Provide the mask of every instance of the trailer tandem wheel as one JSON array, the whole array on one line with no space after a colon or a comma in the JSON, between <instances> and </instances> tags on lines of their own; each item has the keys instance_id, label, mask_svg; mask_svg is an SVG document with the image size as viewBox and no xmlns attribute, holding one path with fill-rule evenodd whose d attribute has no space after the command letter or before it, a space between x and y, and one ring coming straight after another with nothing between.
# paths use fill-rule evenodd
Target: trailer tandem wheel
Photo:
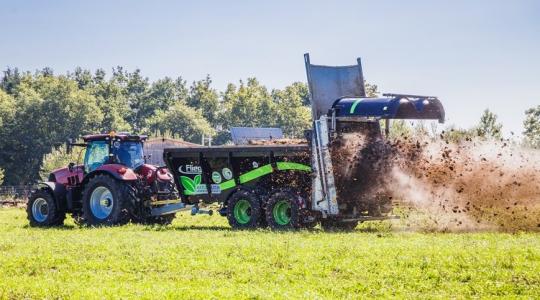
<instances>
[{"instance_id":1,"label":"trailer tandem wheel","mask_svg":"<svg viewBox=\"0 0 540 300\"><path fill-rule=\"evenodd\" d=\"M229 199L227 205L227 218L230 225L233 229L253 229L260 226L262 218L262 207L259 198L255 193L245 190L237 190Z\"/></svg>"},{"instance_id":2,"label":"trailer tandem wheel","mask_svg":"<svg viewBox=\"0 0 540 300\"><path fill-rule=\"evenodd\" d=\"M300 197L289 191L279 191L272 194L267 203L265 213L267 222L272 229L281 230L287 230L300 228L302 226L300 210L301 210L299 198Z\"/></svg>"}]
</instances>

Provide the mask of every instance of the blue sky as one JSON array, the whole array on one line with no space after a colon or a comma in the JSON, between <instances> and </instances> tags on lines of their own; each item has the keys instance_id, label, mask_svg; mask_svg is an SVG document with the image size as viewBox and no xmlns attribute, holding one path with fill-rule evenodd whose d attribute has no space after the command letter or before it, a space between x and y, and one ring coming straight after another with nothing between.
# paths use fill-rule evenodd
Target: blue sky
<instances>
[{"instance_id":1,"label":"blue sky","mask_svg":"<svg viewBox=\"0 0 540 300\"><path fill-rule=\"evenodd\" d=\"M279 88L296 81L306 81L302 54L310 51L312 63L332 65L354 64L357 56L362 56L366 80L379 85L380 91L438 95L446 107L447 122L462 127L473 126L478 120L484 108L488 108L498 114L505 127L505 132L521 132L525 109L540 104L540 1L190 1L1 1L0 6L0 19L3 25L0 41L0 67L17 67L23 70L34 70L49 66L60 74L79 66L92 69L103 68L108 71L117 64L131 69L140 68L151 80L166 76L181 76L190 81L200 79L209 73L212 77L216 88L223 89L227 83L254 76L270 88Z\"/></svg>"}]
</instances>

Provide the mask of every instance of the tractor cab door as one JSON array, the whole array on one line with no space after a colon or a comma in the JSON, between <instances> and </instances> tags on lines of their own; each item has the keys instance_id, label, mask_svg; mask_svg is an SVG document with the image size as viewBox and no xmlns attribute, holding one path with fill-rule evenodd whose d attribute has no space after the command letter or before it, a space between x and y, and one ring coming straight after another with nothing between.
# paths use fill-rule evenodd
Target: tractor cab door
<instances>
[{"instance_id":1,"label":"tractor cab door","mask_svg":"<svg viewBox=\"0 0 540 300\"><path fill-rule=\"evenodd\" d=\"M101 166L107 163L109 159L109 145L108 141L91 141L87 147L84 160L84 169L86 174L95 170Z\"/></svg>"}]
</instances>

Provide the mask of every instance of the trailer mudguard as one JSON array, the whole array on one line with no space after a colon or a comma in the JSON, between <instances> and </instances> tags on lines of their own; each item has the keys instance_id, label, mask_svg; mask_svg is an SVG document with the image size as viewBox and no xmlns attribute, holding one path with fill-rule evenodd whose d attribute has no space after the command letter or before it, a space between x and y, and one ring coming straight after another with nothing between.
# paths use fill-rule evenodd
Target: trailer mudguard
<instances>
[{"instance_id":1,"label":"trailer mudguard","mask_svg":"<svg viewBox=\"0 0 540 300\"><path fill-rule=\"evenodd\" d=\"M445 112L441 103L436 97L420 96L397 95L391 97L369 98L343 98L334 102L333 108L336 113L336 117L359 117L389 119L426 119L437 120L441 123L444 123Z\"/></svg>"}]
</instances>

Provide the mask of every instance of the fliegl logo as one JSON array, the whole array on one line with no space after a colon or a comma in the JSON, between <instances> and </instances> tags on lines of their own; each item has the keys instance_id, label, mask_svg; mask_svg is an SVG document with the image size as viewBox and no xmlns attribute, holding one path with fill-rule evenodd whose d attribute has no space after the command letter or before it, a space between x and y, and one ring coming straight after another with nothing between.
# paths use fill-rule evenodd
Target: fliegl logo
<instances>
[{"instance_id":1,"label":"fliegl logo","mask_svg":"<svg viewBox=\"0 0 540 300\"><path fill-rule=\"evenodd\" d=\"M180 176L180 181L184 189L184 193L187 195L192 195L199 194L198 188L201 184L201 175L197 175L192 179L186 176Z\"/></svg>"},{"instance_id":2,"label":"fliegl logo","mask_svg":"<svg viewBox=\"0 0 540 300\"><path fill-rule=\"evenodd\" d=\"M202 168L199 166L189 164L191 165L181 165L178 169L179 172L183 174L202 174Z\"/></svg>"}]
</instances>

